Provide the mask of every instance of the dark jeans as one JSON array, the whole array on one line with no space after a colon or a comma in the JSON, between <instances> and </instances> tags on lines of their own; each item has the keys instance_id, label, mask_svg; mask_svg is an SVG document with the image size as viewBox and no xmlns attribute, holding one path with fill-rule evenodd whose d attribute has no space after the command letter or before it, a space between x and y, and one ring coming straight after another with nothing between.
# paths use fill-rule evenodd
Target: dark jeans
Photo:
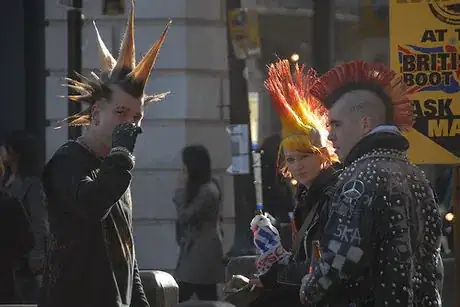
<instances>
[{"instance_id":1,"label":"dark jeans","mask_svg":"<svg viewBox=\"0 0 460 307\"><path fill-rule=\"evenodd\" d=\"M12 270L0 273L0 304L36 304L39 290L39 284L36 278L32 276L27 278L20 276L14 274Z\"/></svg>"},{"instance_id":2,"label":"dark jeans","mask_svg":"<svg viewBox=\"0 0 460 307\"><path fill-rule=\"evenodd\" d=\"M199 300L212 301L218 301L217 288L217 284L195 284L183 282L179 282L179 302L187 301L192 297L195 292Z\"/></svg>"},{"instance_id":3,"label":"dark jeans","mask_svg":"<svg viewBox=\"0 0 460 307\"><path fill-rule=\"evenodd\" d=\"M16 302L24 304L36 304L37 302L40 287L38 282L36 278L32 276L22 277L24 276L16 276L15 280L16 290Z\"/></svg>"},{"instance_id":4,"label":"dark jeans","mask_svg":"<svg viewBox=\"0 0 460 307\"><path fill-rule=\"evenodd\" d=\"M7 270L4 270L0 271L0 304L10 304L15 303L14 275L11 269Z\"/></svg>"}]
</instances>

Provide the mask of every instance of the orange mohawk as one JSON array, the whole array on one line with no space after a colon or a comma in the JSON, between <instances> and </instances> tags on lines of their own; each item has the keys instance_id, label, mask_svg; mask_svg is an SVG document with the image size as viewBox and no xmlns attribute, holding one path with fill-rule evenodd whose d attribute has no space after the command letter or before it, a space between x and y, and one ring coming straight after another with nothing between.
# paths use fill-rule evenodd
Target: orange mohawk
<instances>
[{"instance_id":1,"label":"orange mohawk","mask_svg":"<svg viewBox=\"0 0 460 307\"><path fill-rule=\"evenodd\" d=\"M308 69L305 74L305 67L296 65L292 74L289 60L281 60L273 65L272 63L268 68L268 76L265 82L265 86L279 115L282 124L284 137L286 137L291 133L299 132L299 130L303 130L311 128L324 128L322 127L315 127L322 119L327 110L317 101L313 97L309 97L309 92L312 85L317 78L317 73L312 69Z\"/></svg>"},{"instance_id":2,"label":"orange mohawk","mask_svg":"<svg viewBox=\"0 0 460 307\"><path fill-rule=\"evenodd\" d=\"M282 141L280 148L292 141L297 143L296 147L300 146L302 151L310 151L319 152L323 147L327 149L324 155L328 161L335 161L336 157L331 144L327 139L328 132L327 127L327 109L318 101L310 95L311 87L317 79L317 73L312 69L305 70L305 66L299 66L296 64L292 73L290 64L288 60L281 60L276 63L268 66L268 76L265 82L265 86L271 98L273 104L279 115L282 126L282 131L281 135Z\"/></svg>"},{"instance_id":3,"label":"orange mohawk","mask_svg":"<svg viewBox=\"0 0 460 307\"><path fill-rule=\"evenodd\" d=\"M411 88L407 88L403 82L401 77L395 72L385 65L380 63L371 63L363 61L354 61L337 66L330 70L318 79L311 88L310 94L320 101L326 108L330 108L335 102L341 96L347 92L355 90L369 90L376 94L381 98L386 105L388 116L399 129L404 132L410 129L414 123L414 118L412 102L408 99L407 95L415 91Z\"/></svg>"}]
</instances>

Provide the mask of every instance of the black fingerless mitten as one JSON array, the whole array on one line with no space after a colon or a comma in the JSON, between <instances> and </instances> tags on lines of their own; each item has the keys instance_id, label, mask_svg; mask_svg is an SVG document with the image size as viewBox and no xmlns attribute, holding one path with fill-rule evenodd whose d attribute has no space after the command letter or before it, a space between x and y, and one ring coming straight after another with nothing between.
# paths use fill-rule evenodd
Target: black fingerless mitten
<instances>
[{"instance_id":1,"label":"black fingerless mitten","mask_svg":"<svg viewBox=\"0 0 460 307\"><path fill-rule=\"evenodd\" d=\"M128 170L134 169L135 159L132 153L133 153L138 135L143 132L141 128L133 124L129 123L124 123L126 124L121 124L116 127L115 128L112 134L112 148L109 155L112 159L113 163L117 164L122 168Z\"/></svg>"},{"instance_id":2,"label":"black fingerless mitten","mask_svg":"<svg viewBox=\"0 0 460 307\"><path fill-rule=\"evenodd\" d=\"M120 125L116 126L112 133L112 148L122 147L127 149L131 153L133 153L137 137L142 132L142 128L130 123L120 124Z\"/></svg>"}]
</instances>

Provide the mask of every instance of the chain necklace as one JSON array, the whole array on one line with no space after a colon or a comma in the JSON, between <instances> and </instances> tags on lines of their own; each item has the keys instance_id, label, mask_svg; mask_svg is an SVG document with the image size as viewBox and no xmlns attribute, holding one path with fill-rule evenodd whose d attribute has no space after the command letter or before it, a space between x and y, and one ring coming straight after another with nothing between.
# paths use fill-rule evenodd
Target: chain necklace
<instances>
[{"instance_id":1,"label":"chain necklace","mask_svg":"<svg viewBox=\"0 0 460 307\"><path fill-rule=\"evenodd\" d=\"M87 142L84 141L82 136L81 136L76 139L76 142L79 144L97 158L99 158L99 157L95 151L91 148L90 147L87 143Z\"/></svg>"}]
</instances>

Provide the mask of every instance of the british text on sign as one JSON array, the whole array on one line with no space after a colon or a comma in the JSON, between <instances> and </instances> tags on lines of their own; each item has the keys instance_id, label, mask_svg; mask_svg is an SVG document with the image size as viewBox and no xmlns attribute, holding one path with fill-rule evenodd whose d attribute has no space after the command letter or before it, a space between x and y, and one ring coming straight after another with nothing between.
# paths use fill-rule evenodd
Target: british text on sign
<instances>
[{"instance_id":1,"label":"british text on sign","mask_svg":"<svg viewBox=\"0 0 460 307\"><path fill-rule=\"evenodd\" d=\"M439 85L449 86L456 71L459 67L460 57L456 50L449 51L409 54L401 54L401 71L405 84L409 86L441 86ZM446 41L447 39L452 40L460 40L460 28L449 32L448 29L428 29L424 31L420 40L422 43L431 42L437 43Z\"/></svg>"}]
</instances>

